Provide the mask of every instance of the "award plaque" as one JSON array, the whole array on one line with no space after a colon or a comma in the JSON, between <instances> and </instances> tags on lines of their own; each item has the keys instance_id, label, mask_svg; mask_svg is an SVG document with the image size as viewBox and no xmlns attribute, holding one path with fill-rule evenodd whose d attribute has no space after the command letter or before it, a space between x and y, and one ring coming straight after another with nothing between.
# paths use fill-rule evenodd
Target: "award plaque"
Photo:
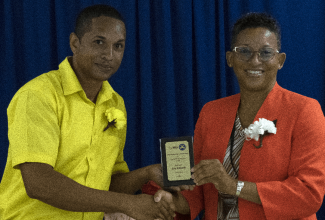
<instances>
[{"instance_id":1,"label":"award plaque","mask_svg":"<svg viewBox=\"0 0 325 220\"><path fill-rule=\"evenodd\" d=\"M191 178L191 169L194 165L193 144L193 136L183 136L185 137L165 138L160 138L161 161L162 165L163 177L164 186L166 187L184 185L196 185Z\"/></svg>"}]
</instances>

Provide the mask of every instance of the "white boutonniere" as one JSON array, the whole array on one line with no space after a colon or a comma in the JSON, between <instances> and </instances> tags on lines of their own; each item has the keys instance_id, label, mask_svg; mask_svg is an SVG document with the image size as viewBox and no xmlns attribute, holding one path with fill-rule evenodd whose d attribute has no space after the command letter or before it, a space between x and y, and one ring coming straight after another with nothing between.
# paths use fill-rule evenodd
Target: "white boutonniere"
<instances>
[{"instance_id":1,"label":"white boutonniere","mask_svg":"<svg viewBox=\"0 0 325 220\"><path fill-rule=\"evenodd\" d=\"M247 141L249 141L252 139L256 139L254 140L258 141L260 136L261 136L260 141L260 145L258 146L253 145L257 148L259 148L263 146L262 143L264 136L271 134L271 133L276 134L277 128L276 129L276 124L277 120L271 121L268 120L264 118L259 118L259 121L255 121L254 124L249 125L249 127L244 129L245 136Z\"/></svg>"},{"instance_id":2,"label":"white boutonniere","mask_svg":"<svg viewBox=\"0 0 325 220\"><path fill-rule=\"evenodd\" d=\"M106 110L105 115L106 116L108 120L108 124L106 128L103 130L105 131L111 126L113 126L120 130L121 129L126 125L126 118L123 111L120 110L115 108L116 107L113 107Z\"/></svg>"}]
</instances>

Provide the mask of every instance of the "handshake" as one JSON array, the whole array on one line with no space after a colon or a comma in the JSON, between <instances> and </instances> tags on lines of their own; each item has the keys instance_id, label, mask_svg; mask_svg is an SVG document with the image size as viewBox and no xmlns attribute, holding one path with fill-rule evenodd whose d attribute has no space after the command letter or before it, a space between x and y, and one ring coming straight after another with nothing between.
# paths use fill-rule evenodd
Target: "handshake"
<instances>
[{"instance_id":1,"label":"handshake","mask_svg":"<svg viewBox=\"0 0 325 220\"><path fill-rule=\"evenodd\" d=\"M177 203L178 207L177 211L181 212L180 211L182 208L180 203L173 200L179 200L179 196L177 192L174 193L174 197L172 193L162 190L158 190L156 194L154 196L154 201L157 203L161 213L165 219L173 219L176 215L175 213L176 209L176 205ZM180 191L183 189L188 189L193 190L194 186L180 186L178 190L175 191ZM159 218L157 219L162 219L160 218Z\"/></svg>"},{"instance_id":2,"label":"handshake","mask_svg":"<svg viewBox=\"0 0 325 220\"><path fill-rule=\"evenodd\" d=\"M148 178L158 184L163 190L158 190L153 197L145 194L137 195L140 200L135 203L138 207L142 206L142 208L137 210L137 213L135 219L140 220L157 219L166 220L164 219L172 220L175 215L175 211L181 214L189 214L190 212L189 205L187 201L179 191L186 190L193 190L195 186L189 185L190 186L184 185L176 187L164 188L163 185L163 178L161 170L161 164L148 166ZM202 160L191 169L192 175L191 177L196 185L199 186L209 183L211 183L215 186L217 190L230 195L236 195L236 179L232 178L227 172L220 161L216 158L211 160ZM144 215L139 215L140 212Z\"/></svg>"},{"instance_id":3,"label":"handshake","mask_svg":"<svg viewBox=\"0 0 325 220\"><path fill-rule=\"evenodd\" d=\"M193 190L194 186L180 186L178 187L172 187L170 192L161 189L156 192L154 196L143 194L137 195L137 201L135 201L136 207L140 209L136 211L135 219L139 220L143 219L168 220L173 220L176 215L175 212L177 211L183 215L182 211L187 204L187 203L184 197L178 193L178 191L185 190ZM186 202L186 204L183 203Z\"/></svg>"},{"instance_id":4,"label":"handshake","mask_svg":"<svg viewBox=\"0 0 325 220\"><path fill-rule=\"evenodd\" d=\"M133 219L140 220L149 220L147 219L156 220L173 220L176 215L175 212L177 212L181 214L185 214L189 213L189 209L188 204L186 200L179 192L185 190L194 190L194 185L186 186L188 185L177 186L173 186L166 189L163 185L163 178L160 164L156 164L147 167L147 171L148 179L156 183L155 191L158 187L162 189L159 189L152 197L152 190L151 195L145 194L133 195L131 211L130 209L129 216L132 216Z\"/></svg>"},{"instance_id":5,"label":"handshake","mask_svg":"<svg viewBox=\"0 0 325 220\"><path fill-rule=\"evenodd\" d=\"M129 209L124 213L137 220L151 220L155 219L166 220L172 220L175 216L175 212L182 214L189 214L190 212L189 204L183 195L179 192L183 190L194 190L195 185L189 185L173 186L169 188L164 188L163 183L163 177L160 163L146 167L147 179L152 181L159 185L161 189L156 192L153 196L148 194L132 195L131 203ZM197 187L211 182L219 192L220 191L230 195L236 195L236 188L237 180L231 177L227 172L220 161L216 158L211 160L202 160L191 169L192 175L191 177L196 185Z\"/></svg>"}]
</instances>

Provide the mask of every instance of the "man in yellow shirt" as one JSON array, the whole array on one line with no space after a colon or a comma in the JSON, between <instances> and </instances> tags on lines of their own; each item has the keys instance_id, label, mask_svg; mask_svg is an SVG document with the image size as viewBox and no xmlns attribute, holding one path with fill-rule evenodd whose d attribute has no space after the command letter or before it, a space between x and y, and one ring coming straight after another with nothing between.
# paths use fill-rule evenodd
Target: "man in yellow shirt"
<instances>
[{"instance_id":1,"label":"man in yellow shirt","mask_svg":"<svg viewBox=\"0 0 325 220\"><path fill-rule=\"evenodd\" d=\"M115 92L107 81L118 69L123 58L126 35L125 25L120 13L110 6L102 5L95 5L84 9L78 16L74 33L70 34L70 46L73 53L73 57L68 57L59 65L59 69L43 74L24 85L14 96L7 110L9 131L8 130L9 144L8 157L3 177L0 186L0 220L17 219L67 219L71 220L84 219L103 219L104 212L122 212L136 219L172 219L174 207L173 203L167 199L158 203L154 202L153 196L145 195L133 195L148 180L158 180L157 166L150 166L130 172L123 156L123 152L126 135L126 112L123 99ZM164 192L163 198L169 198L168 192Z\"/></svg>"}]
</instances>

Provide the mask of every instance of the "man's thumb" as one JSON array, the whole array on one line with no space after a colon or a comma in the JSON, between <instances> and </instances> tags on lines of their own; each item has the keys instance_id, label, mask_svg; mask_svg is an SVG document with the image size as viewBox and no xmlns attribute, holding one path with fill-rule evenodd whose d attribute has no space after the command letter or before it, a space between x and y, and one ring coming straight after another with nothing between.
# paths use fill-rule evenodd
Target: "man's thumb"
<instances>
[{"instance_id":1,"label":"man's thumb","mask_svg":"<svg viewBox=\"0 0 325 220\"><path fill-rule=\"evenodd\" d=\"M161 192L163 191L158 191L154 196L154 200L155 202L159 202L161 199L162 195Z\"/></svg>"}]
</instances>

